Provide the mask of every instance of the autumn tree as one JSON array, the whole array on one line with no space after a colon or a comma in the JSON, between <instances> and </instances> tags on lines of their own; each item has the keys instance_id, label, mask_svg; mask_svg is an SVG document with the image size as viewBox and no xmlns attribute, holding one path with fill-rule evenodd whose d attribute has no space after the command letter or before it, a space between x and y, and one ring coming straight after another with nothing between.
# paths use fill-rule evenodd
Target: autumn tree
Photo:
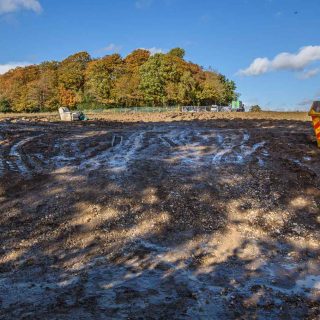
<instances>
[{"instance_id":1,"label":"autumn tree","mask_svg":"<svg viewBox=\"0 0 320 320\"><path fill-rule=\"evenodd\" d=\"M40 111L47 110L56 110L59 104L59 96L58 83L59 85L58 76L58 69L59 65L58 62L45 62L39 65L39 74L38 79L33 82L30 86L29 97L30 101L33 101L35 105L39 107Z\"/></svg>"},{"instance_id":2,"label":"autumn tree","mask_svg":"<svg viewBox=\"0 0 320 320\"><path fill-rule=\"evenodd\" d=\"M143 96L139 88L140 83L141 79L140 74L140 68L143 64L147 62L150 56L150 52L146 50L141 49L137 49L131 53L124 59L124 63L121 76L117 80L115 84L114 91L114 96L115 94L117 104L128 106L140 105L143 104Z\"/></svg>"},{"instance_id":3,"label":"autumn tree","mask_svg":"<svg viewBox=\"0 0 320 320\"><path fill-rule=\"evenodd\" d=\"M1 110L8 110L9 106L12 111L19 112L46 111L55 110L60 106L79 107L83 108L101 106L131 106L154 105L158 106L169 105L192 105L228 104L237 97L235 83L217 72L212 70L204 70L200 65L184 60L185 52L183 48L174 48L166 54L160 53L153 55L147 50L139 49L133 51L123 59L119 54L108 55L98 59L92 59L88 53L80 52L70 56L61 62L45 62L38 65L16 68L0 76L0 92Z\"/></svg>"},{"instance_id":4,"label":"autumn tree","mask_svg":"<svg viewBox=\"0 0 320 320\"><path fill-rule=\"evenodd\" d=\"M59 98L61 105L69 106L72 107L83 98L84 93L85 77L85 72L88 64L91 60L90 55L86 52L80 52L70 56L64 60L60 63L58 71L59 79Z\"/></svg>"},{"instance_id":5,"label":"autumn tree","mask_svg":"<svg viewBox=\"0 0 320 320\"><path fill-rule=\"evenodd\" d=\"M97 101L107 104L113 103L116 98L114 90L116 82L121 75L123 71L123 60L119 54L113 54L104 57L100 59L94 60L89 63L87 67L86 74L86 94L88 95Z\"/></svg>"},{"instance_id":6,"label":"autumn tree","mask_svg":"<svg viewBox=\"0 0 320 320\"><path fill-rule=\"evenodd\" d=\"M151 55L149 51L144 49L137 49L133 51L124 59L124 61L125 65L131 70L137 69L146 62L147 62Z\"/></svg>"},{"instance_id":7,"label":"autumn tree","mask_svg":"<svg viewBox=\"0 0 320 320\"><path fill-rule=\"evenodd\" d=\"M22 68L22 67L9 71L5 76L5 81L7 85L5 98L9 100L11 103L13 111L21 112L24 111L30 112L34 111L38 111L37 103L29 99L30 92L32 91L32 86L37 80L39 76L39 66L33 65Z\"/></svg>"}]
</instances>

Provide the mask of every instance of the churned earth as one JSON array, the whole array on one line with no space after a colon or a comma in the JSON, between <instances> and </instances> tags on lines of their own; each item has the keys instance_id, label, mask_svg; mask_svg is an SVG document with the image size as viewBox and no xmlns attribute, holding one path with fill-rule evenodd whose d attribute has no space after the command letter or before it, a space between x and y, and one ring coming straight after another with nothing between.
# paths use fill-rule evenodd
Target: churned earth
<instances>
[{"instance_id":1,"label":"churned earth","mask_svg":"<svg viewBox=\"0 0 320 320\"><path fill-rule=\"evenodd\" d=\"M36 118L3 118L0 122L0 319L280 319L319 319L320 312L320 151L316 146L311 124L307 121L288 120L284 117L256 119L216 117L185 115L134 116L121 122L121 117L77 123L68 123Z\"/></svg>"}]
</instances>

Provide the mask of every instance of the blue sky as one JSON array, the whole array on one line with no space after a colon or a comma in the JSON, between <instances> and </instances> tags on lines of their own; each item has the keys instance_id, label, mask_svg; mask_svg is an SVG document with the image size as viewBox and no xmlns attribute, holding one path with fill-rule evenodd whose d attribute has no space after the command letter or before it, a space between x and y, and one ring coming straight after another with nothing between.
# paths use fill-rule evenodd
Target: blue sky
<instances>
[{"instance_id":1,"label":"blue sky","mask_svg":"<svg viewBox=\"0 0 320 320\"><path fill-rule=\"evenodd\" d=\"M187 52L186 59L217 70L236 82L243 101L249 105L258 103L267 110L307 110L311 101L320 97L320 0L150 0L0 0L0 73L13 66L50 60L60 60L77 51L88 51L94 58L118 51L123 57L135 48L147 48L153 51L165 51L178 46L183 47Z\"/></svg>"}]
</instances>

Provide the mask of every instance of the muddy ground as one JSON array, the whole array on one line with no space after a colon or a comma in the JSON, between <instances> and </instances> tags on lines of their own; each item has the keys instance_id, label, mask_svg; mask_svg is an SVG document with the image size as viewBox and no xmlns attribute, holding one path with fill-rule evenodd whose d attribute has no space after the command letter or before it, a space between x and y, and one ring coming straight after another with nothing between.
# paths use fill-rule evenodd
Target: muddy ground
<instances>
[{"instance_id":1,"label":"muddy ground","mask_svg":"<svg viewBox=\"0 0 320 320\"><path fill-rule=\"evenodd\" d=\"M273 120L283 120L306 121L310 121L310 117L307 112L270 112L266 111L260 112L210 112L160 112L156 113L136 112L121 112L121 109L114 109L116 110L102 111L85 111L86 116L91 120L100 121L107 121L125 123L161 122L190 121L199 120L203 121L227 119L230 120L266 120L264 119ZM59 121L59 116L57 112L46 113L12 113L8 114L0 113L0 120L25 121L40 121L44 122L53 121Z\"/></svg>"},{"instance_id":2,"label":"muddy ground","mask_svg":"<svg viewBox=\"0 0 320 320\"><path fill-rule=\"evenodd\" d=\"M124 119L118 118L77 123L54 122L47 118L3 118L0 122L0 319L287 319L318 319L320 315L320 151L317 147L310 122L291 120L281 117L262 119L222 119L189 115L138 116Z\"/></svg>"}]
</instances>

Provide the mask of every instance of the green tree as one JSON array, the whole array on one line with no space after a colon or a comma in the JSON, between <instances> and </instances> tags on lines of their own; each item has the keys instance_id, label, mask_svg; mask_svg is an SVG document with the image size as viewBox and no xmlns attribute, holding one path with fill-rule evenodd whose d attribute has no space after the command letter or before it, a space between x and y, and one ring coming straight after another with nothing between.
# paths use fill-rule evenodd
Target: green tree
<instances>
[{"instance_id":1,"label":"green tree","mask_svg":"<svg viewBox=\"0 0 320 320\"><path fill-rule=\"evenodd\" d=\"M185 55L185 50L181 48L178 47L176 48L171 49L168 53L168 55L172 55L180 58L183 59Z\"/></svg>"},{"instance_id":2,"label":"green tree","mask_svg":"<svg viewBox=\"0 0 320 320\"><path fill-rule=\"evenodd\" d=\"M250 107L250 112L261 112L262 110L262 108L258 105L254 105Z\"/></svg>"},{"instance_id":3,"label":"green tree","mask_svg":"<svg viewBox=\"0 0 320 320\"><path fill-rule=\"evenodd\" d=\"M119 54L112 54L104 57L100 59L94 60L89 63L86 72L86 94L90 96L97 101L108 104L113 103L116 99L115 94L117 94L113 90L117 81L123 72L123 60Z\"/></svg>"},{"instance_id":4,"label":"green tree","mask_svg":"<svg viewBox=\"0 0 320 320\"><path fill-rule=\"evenodd\" d=\"M9 101L5 99L0 99L0 112L4 113L11 112L12 110L11 106Z\"/></svg>"},{"instance_id":5,"label":"green tree","mask_svg":"<svg viewBox=\"0 0 320 320\"><path fill-rule=\"evenodd\" d=\"M205 80L202 85L202 90L199 95L199 101L200 99L202 105L207 105L221 103L223 99L224 89L223 83L220 80L216 73L210 72L205 72Z\"/></svg>"},{"instance_id":6,"label":"green tree","mask_svg":"<svg viewBox=\"0 0 320 320\"><path fill-rule=\"evenodd\" d=\"M219 73L219 78L222 83L224 87L224 91L222 104L230 104L232 101L237 99L238 98L238 94L236 92L236 85L234 81L227 79L224 75L220 74Z\"/></svg>"},{"instance_id":7,"label":"green tree","mask_svg":"<svg viewBox=\"0 0 320 320\"><path fill-rule=\"evenodd\" d=\"M179 104L185 104L183 105L193 104L197 104L197 98L198 94L197 93L198 88L197 90L198 85L197 82L190 71L185 71L182 75L180 79L179 86Z\"/></svg>"},{"instance_id":8,"label":"green tree","mask_svg":"<svg viewBox=\"0 0 320 320\"><path fill-rule=\"evenodd\" d=\"M165 81L162 64L163 64L163 60L164 54L156 54L150 57L146 63L141 66L140 72L141 80L139 88L143 95L145 102L150 103L153 105L159 105L163 104L166 96L165 87Z\"/></svg>"},{"instance_id":9,"label":"green tree","mask_svg":"<svg viewBox=\"0 0 320 320\"><path fill-rule=\"evenodd\" d=\"M185 64L184 60L172 54L156 54L150 57L146 63L142 66L140 70L141 81L139 87L143 95L145 101L154 105L177 104L179 103L179 96L181 89L179 89L180 80L185 68Z\"/></svg>"}]
</instances>

